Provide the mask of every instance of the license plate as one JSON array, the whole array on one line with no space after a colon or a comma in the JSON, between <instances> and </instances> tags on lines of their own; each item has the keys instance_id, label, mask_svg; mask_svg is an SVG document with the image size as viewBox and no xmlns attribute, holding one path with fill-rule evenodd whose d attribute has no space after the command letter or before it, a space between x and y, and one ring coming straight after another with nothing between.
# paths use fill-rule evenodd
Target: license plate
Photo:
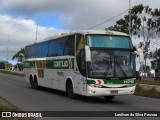
<instances>
[{"instance_id":1,"label":"license plate","mask_svg":"<svg viewBox=\"0 0 160 120\"><path fill-rule=\"evenodd\" d=\"M111 90L110 93L113 94L118 94L118 90Z\"/></svg>"}]
</instances>

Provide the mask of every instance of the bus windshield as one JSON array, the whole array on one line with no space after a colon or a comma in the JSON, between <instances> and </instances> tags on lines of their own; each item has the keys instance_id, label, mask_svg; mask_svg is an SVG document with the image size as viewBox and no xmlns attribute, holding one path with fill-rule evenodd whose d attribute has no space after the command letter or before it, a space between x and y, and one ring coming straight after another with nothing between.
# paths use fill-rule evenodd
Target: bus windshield
<instances>
[{"instance_id":1,"label":"bus windshield","mask_svg":"<svg viewBox=\"0 0 160 120\"><path fill-rule=\"evenodd\" d=\"M106 50L101 49L97 50L97 49L95 50L91 49L91 62L88 63L88 77L93 78L105 78L103 79L109 78L107 79L116 78L122 79L129 78L134 78L135 76L135 59L134 55L132 55L130 51L120 50Z\"/></svg>"},{"instance_id":2,"label":"bus windshield","mask_svg":"<svg viewBox=\"0 0 160 120\"><path fill-rule=\"evenodd\" d=\"M116 36L100 35L88 35L87 38L87 43L89 47L93 47L104 48L124 48L129 49L133 47L131 43L130 38L125 36Z\"/></svg>"},{"instance_id":3,"label":"bus windshield","mask_svg":"<svg viewBox=\"0 0 160 120\"><path fill-rule=\"evenodd\" d=\"M116 36L98 35L89 35L85 38L87 38L87 44L90 48L91 50L91 62L88 62L88 77L95 78L99 78L110 79L114 78L121 79L130 78L134 78L135 76L135 57L132 53L131 50L133 47L130 38L125 36Z\"/></svg>"}]
</instances>

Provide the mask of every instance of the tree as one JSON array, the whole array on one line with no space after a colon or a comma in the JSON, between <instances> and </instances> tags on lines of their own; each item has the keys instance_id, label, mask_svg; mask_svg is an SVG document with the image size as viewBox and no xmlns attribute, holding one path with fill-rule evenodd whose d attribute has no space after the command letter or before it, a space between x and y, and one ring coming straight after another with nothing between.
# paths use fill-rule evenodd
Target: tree
<instances>
[{"instance_id":1,"label":"tree","mask_svg":"<svg viewBox=\"0 0 160 120\"><path fill-rule=\"evenodd\" d=\"M145 59L145 72L146 70L146 58L150 58L149 48L150 44L150 39L157 39L155 38L160 37L160 9L154 9L154 10L148 6L143 6L142 4L138 4L140 5L133 6L131 10L131 35L135 37L142 38L143 38L143 42L140 42L140 46L139 47L143 50ZM121 19L117 21L115 25L108 28L109 30L113 30L122 32L129 33L129 28L128 30L129 22L129 15L125 15L124 18Z\"/></svg>"},{"instance_id":2,"label":"tree","mask_svg":"<svg viewBox=\"0 0 160 120\"><path fill-rule=\"evenodd\" d=\"M131 12L131 34L140 38L140 37L144 37L143 38L145 42L149 41L149 39L154 38L158 36L160 36L160 8L159 10L157 9L151 10L153 9L148 6L143 6L142 4L138 4L140 5L134 6L132 7ZM121 19L116 22L116 25L112 26L107 29L111 30L114 30L122 32L129 33L129 28L128 30L129 22L129 15L125 15L124 18Z\"/></svg>"},{"instance_id":3,"label":"tree","mask_svg":"<svg viewBox=\"0 0 160 120\"><path fill-rule=\"evenodd\" d=\"M8 67L6 69L8 69L9 65L11 67L10 70L12 70L12 64L6 61L1 61L0 64L0 69L5 69L5 67ZM6 66L6 65L7 65L8 66Z\"/></svg>"},{"instance_id":4,"label":"tree","mask_svg":"<svg viewBox=\"0 0 160 120\"><path fill-rule=\"evenodd\" d=\"M23 70L23 66L22 68L23 64L20 62L22 62L24 57L25 51L24 47L23 49L22 47L20 51L19 51L14 55L13 55L12 59L13 61L16 57L17 61L17 63L15 67L16 69L22 71ZM21 63L18 63L19 62ZM20 66L19 67L19 65L20 65Z\"/></svg>"},{"instance_id":5,"label":"tree","mask_svg":"<svg viewBox=\"0 0 160 120\"><path fill-rule=\"evenodd\" d=\"M160 49L157 50L156 48L156 50L153 54L153 60L151 62L151 67L152 69L156 69L160 68Z\"/></svg>"},{"instance_id":6,"label":"tree","mask_svg":"<svg viewBox=\"0 0 160 120\"><path fill-rule=\"evenodd\" d=\"M21 71L23 71L24 67L23 63L17 63L14 67L14 69Z\"/></svg>"},{"instance_id":7,"label":"tree","mask_svg":"<svg viewBox=\"0 0 160 120\"><path fill-rule=\"evenodd\" d=\"M20 48L22 49L19 51L14 55L13 54L12 60L14 60L15 58L19 61L17 62L22 62L24 56L23 56L25 53L25 49L24 48Z\"/></svg>"},{"instance_id":8,"label":"tree","mask_svg":"<svg viewBox=\"0 0 160 120\"><path fill-rule=\"evenodd\" d=\"M1 61L0 64L0 69L5 69L5 65L6 61Z\"/></svg>"},{"instance_id":9,"label":"tree","mask_svg":"<svg viewBox=\"0 0 160 120\"><path fill-rule=\"evenodd\" d=\"M148 66L143 65L141 66L140 66L139 70L139 74L142 76L146 76L151 77L152 73L151 72L151 67L147 65ZM145 69L146 66L146 71Z\"/></svg>"}]
</instances>

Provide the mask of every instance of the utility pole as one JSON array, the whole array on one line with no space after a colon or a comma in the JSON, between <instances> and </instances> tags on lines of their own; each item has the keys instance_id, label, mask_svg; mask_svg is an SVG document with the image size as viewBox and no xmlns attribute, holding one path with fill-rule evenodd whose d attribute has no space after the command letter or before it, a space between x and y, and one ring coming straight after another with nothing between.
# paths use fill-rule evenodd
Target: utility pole
<instances>
[{"instance_id":1,"label":"utility pole","mask_svg":"<svg viewBox=\"0 0 160 120\"><path fill-rule=\"evenodd\" d=\"M36 42L37 44L37 40L38 28L38 20L36 20Z\"/></svg>"},{"instance_id":2,"label":"utility pole","mask_svg":"<svg viewBox=\"0 0 160 120\"><path fill-rule=\"evenodd\" d=\"M8 54L9 44L10 36L16 36L14 35L7 35L8 39L7 37L7 41L6 52L6 59L5 66L5 70L7 70L8 62L7 64L8 60Z\"/></svg>"},{"instance_id":3,"label":"utility pole","mask_svg":"<svg viewBox=\"0 0 160 120\"><path fill-rule=\"evenodd\" d=\"M129 0L129 35L131 38L132 39L131 26L131 0Z\"/></svg>"},{"instance_id":4,"label":"utility pole","mask_svg":"<svg viewBox=\"0 0 160 120\"><path fill-rule=\"evenodd\" d=\"M38 23L39 21L38 20L34 20L27 17L24 19L29 20L31 20L35 22L36 22L36 33L35 40L37 44L38 34Z\"/></svg>"}]
</instances>

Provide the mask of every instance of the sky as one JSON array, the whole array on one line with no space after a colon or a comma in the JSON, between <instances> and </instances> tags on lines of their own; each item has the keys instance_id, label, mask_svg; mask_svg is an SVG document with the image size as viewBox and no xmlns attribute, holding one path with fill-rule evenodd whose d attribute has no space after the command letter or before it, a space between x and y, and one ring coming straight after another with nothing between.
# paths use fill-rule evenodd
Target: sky
<instances>
[{"instance_id":1,"label":"sky","mask_svg":"<svg viewBox=\"0 0 160 120\"><path fill-rule=\"evenodd\" d=\"M129 0L72 0L0 0L0 56L0 60L7 60L7 55L10 62L15 64L16 61L11 60L13 55L22 48L31 43L35 42L36 36L36 27L38 22L38 41L42 41L44 38L58 34L60 32L76 30L80 30L87 29L93 26L113 17L124 11L126 11L129 7ZM160 0L131 0L131 6L141 4L148 5L152 8L159 8ZM94 28L95 29L104 29L115 24L116 20L122 18L126 13L101 25ZM152 42L151 49L153 50L158 46ZM133 38L133 43L136 44L141 40ZM148 61L147 64L151 64ZM8 56L7 54L8 50Z\"/></svg>"}]
</instances>

